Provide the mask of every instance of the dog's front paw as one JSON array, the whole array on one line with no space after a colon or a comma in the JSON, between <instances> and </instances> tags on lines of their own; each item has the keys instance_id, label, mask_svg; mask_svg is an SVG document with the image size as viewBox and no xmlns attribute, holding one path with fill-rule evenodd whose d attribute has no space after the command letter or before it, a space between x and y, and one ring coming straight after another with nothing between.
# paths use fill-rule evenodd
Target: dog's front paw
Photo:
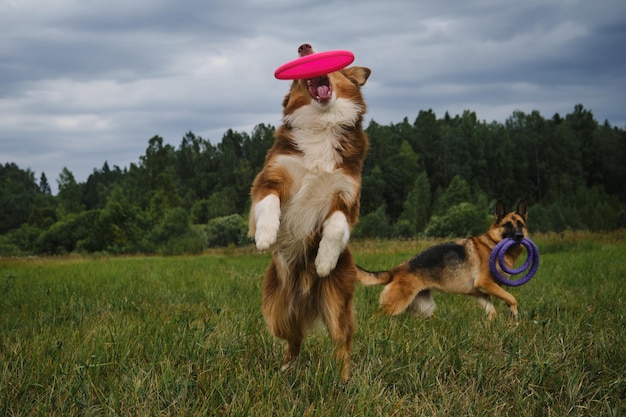
<instances>
[{"instance_id":1,"label":"dog's front paw","mask_svg":"<svg viewBox=\"0 0 626 417\"><path fill-rule=\"evenodd\" d=\"M256 223L255 238L256 245L259 250L265 250L267 249L276 242L278 232L280 224L280 200L275 194L269 194L255 206L255 221Z\"/></svg>"},{"instance_id":2,"label":"dog's front paw","mask_svg":"<svg viewBox=\"0 0 626 417\"><path fill-rule=\"evenodd\" d=\"M345 248L349 239L350 232L348 223L344 213L337 211L330 216L324 223L323 235L319 245L318 252L315 260L316 272L321 277L328 276L336 266L339 257Z\"/></svg>"},{"instance_id":3,"label":"dog's front paw","mask_svg":"<svg viewBox=\"0 0 626 417\"><path fill-rule=\"evenodd\" d=\"M335 268L339 255L329 254L323 254L318 251L318 254L315 260L316 272L321 277L325 277L329 275L331 271Z\"/></svg>"},{"instance_id":4,"label":"dog's front paw","mask_svg":"<svg viewBox=\"0 0 626 417\"><path fill-rule=\"evenodd\" d=\"M269 224L264 228L259 228L258 225L255 235L255 240L257 249L262 251L267 250L270 246L276 242L278 228L278 224Z\"/></svg>"}]
</instances>

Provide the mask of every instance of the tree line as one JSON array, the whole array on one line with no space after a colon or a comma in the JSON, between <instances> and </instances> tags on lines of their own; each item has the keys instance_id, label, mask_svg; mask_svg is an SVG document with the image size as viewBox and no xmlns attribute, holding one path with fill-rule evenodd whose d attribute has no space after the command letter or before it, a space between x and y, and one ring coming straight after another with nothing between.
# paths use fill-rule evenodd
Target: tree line
<instances>
[{"instance_id":1,"label":"tree line","mask_svg":"<svg viewBox=\"0 0 626 417\"><path fill-rule=\"evenodd\" d=\"M489 225L496 200L502 199L512 208L521 197L528 201L531 233L582 229L597 231L626 227L626 132L605 122L598 123L591 112L579 104L563 118L558 113L548 120L536 112L515 111L504 123L480 121L471 110L452 117L447 113L439 119L432 110L420 111L413 123L408 120L383 126L372 120L366 130L370 146L363 173L360 220L353 233L353 237L399 238L464 236L482 232ZM177 148L168 144L159 136L150 137L145 153L127 167L111 166L106 162L94 170L84 183L77 182L69 168L64 168L57 178L58 192L55 196L44 172L38 179L30 169L23 169L12 163L0 164L0 255L87 253L199 253L208 246L242 245L250 242L246 236L250 186L273 142L274 127L260 123L250 134L228 130L217 145L188 131Z\"/></svg>"}]
</instances>

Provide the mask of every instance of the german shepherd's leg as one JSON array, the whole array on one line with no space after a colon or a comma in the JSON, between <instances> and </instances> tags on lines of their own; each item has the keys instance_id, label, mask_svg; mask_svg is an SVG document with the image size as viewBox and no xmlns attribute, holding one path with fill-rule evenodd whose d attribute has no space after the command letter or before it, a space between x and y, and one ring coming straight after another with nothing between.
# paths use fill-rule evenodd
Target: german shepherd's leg
<instances>
[{"instance_id":1,"label":"german shepherd's leg","mask_svg":"<svg viewBox=\"0 0 626 417\"><path fill-rule=\"evenodd\" d=\"M342 380L347 381L350 376L349 368L351 345L356 326L353 299L356 272L354 265L349 266L352 261L350 256L344 252L338 262L337 266L329 276L321 279L320 298L320 313L327 327L331 341L335 346L335 361L342 366Z\"/></svg>"},{"instance_id":2,"label":"german shepherd's leg","mask_svg":"<svg viewBox=\"0 0 626 417\"><path fill-rule=\"evenodd\" d=\"M496 314L496 310L488 295L485 294L483 295L476 296L476 299L479 305L481 306L488 316L489 320L493 320L495 318Z\"/></svg>"},{"instance_id":3,"label":"german shepherd's leg","mask_svg":"<svg viewBox=\"0 0 626 417\"><path fill-rule=\"evenodd\" d=\"M513 296L498 285L490 278L479 278L476 284L476 288L482 293L487 295L491 295L500 299L504 301L509 307L510 313L515 320L519 319L518 318L517 301ZM489 314L489 319L493 319L495 316L495 308L493 315Z\"/></svg>"},{"instance_id":4,"label":"german shepherd's leg","mask_svg":"<svg viewBox=\"0 0 626 417\"><path fill-rule=\"evenodd\" d=\"M380 304L387 315L397 315L405 311L413 301L418 293L428 288L419 275L412 274L403 274L400 272L394 274L392 281L386 285L380 296Z\"/></svg>"},{"instance_id":5,"label":"german shepherd's leg","mask_svg":"<svg viewBox=\"0 0 626 417\"><path fill-rule=\"evenodd\" d=\"M413 300L410 305L409 309L414 315L419 316L426 318L431 317L434 313L437 307L435 302L432 297L431 289L427 289L418 293Z\"/></svg>"},{"instance_id":6,"label":"german shepherd's leg","mask_svg":"<svg viewBox=\"0 0 626 417\"><path fill-rule=\"evenodd\" d=\"M286 340L288 345L286 351L285 356L281 370L286 370L292 368L300 352L305 330L303 324L298 322L297 312L293 310L292 302L293 298L290 287L285 287L278 276L276 264L273 261L266 272L264 283L262 298L262 309L265 320L271 333L276 337Z\"/></svg>"}]
</instances>

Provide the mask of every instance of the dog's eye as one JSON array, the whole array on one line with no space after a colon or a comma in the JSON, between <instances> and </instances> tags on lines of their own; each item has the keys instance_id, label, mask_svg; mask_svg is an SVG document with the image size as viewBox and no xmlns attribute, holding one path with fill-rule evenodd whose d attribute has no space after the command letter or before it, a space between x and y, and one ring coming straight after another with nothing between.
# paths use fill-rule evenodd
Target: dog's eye
<instances>
[{"instance_id":1,"label":"dog's eye","mask_svg":"<svg viewBox=\"0 0 626 417\"><path fill-rule=\"evenodd\" d=\"M505 223L504 226L506 228L512 228L513 226L513 224L509 221Z\"/></svg>"},{"instance_id":2,"label":"dog's eye","mask_svg":"<svg viewBox=\"0 0 626 417\"><path fill-rule=\"evenodd\" d=\"M524 224L520 221L517 222L517 227L521 229L522 228L524 228Z\"/></svg>"}]
</instances>

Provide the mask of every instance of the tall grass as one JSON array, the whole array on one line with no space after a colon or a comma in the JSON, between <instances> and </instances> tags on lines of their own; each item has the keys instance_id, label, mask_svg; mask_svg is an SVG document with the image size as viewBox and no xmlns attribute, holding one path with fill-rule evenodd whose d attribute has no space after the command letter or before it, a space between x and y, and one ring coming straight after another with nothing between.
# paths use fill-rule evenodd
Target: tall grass
<instances>
[{"instance_id":1,"label":"tall grass","mask_svg":"<svg viewBox=\"0 0 626 417\"><path fill-rule=\"evenodd\" d=\"M248 249L216 251L193 257L133 257L0 259L0 415L98 415L281 415L368 416L388 415L449 416L575 416L626 415L626 231L605 236L585 234L535 236L542 257L539 272L527 285L509 289L518 299L521 319L517 325L509 318L506 306L497 301L498 317L491 323L470 297L435 294L439 309L434 317L425 321L406 315L390 318L377 313L378 287L356 288L357 326L352 355L352 378L346 385L340 384L340 368L331 360L333 347L322 327L306 340L297 368L285 373L279 372L284 346L267 332L260 310L261 277L270 257ZM402 261L433 242L356 241L352 246L358 263L370 269L383 269Z\"/></svg>"}]
</instances>

